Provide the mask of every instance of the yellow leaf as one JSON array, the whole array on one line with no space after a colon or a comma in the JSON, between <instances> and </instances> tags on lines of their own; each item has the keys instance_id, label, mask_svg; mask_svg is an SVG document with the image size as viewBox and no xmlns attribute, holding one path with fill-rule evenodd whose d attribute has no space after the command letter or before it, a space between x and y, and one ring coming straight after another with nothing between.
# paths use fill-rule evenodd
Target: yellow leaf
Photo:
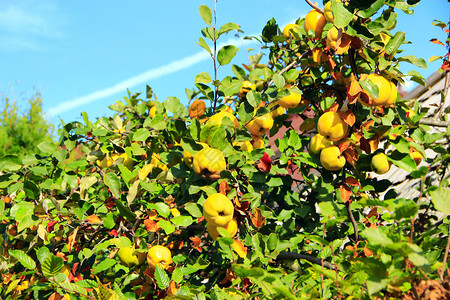
<instances>
[{"instance_id":1,"label":"yellow leaf","mask_svg":"<svg viewBox=\"0 0 450 300\"><path fill-rule=\"evenodd\" d=\"M232 247L237 254L242 258L245 258L247 254L247 249L240 240L237 239L233 241Z\"/></svg>"}]
</instances>

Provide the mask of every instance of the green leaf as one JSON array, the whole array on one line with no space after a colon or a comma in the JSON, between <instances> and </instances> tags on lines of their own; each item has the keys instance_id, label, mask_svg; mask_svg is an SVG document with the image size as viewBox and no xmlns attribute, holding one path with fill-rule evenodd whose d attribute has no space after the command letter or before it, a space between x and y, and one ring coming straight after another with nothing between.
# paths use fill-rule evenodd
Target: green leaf
<instances>
[{"instance_id":1,"label":"green leaf","mask_svg":"<svg viewBox=\"0 0 450 300\"><path fill-rule=\"evenodd\" d=\"M367 228L361 232L361 235L365 237L368 241L371 246L374 246L379 245L384 246L390 244L394 243L393 242L381 229L377 227L378 228Z\"/></svg>"},{"instance_id":2,"label":"green leaf","mask_svg":"<svg viewBox=\"0 0 450 300\"><path fill-rule=\"evenodd\" d=\"M385 0L378 0L374 1L367 1L370 2L374 2L367 7L365 6L363 7L365 8L357 12L357 15L363 18L368 18L375 14L384 4L385 2Z\"/></svg>"},{"instance_id":3,"label":"green leaf","mask_svg":"<svg viewBox=\"0 0 450 300\"><path fill-rule=\"evenodd\" d=\"M204 37L213 41L216 41L217 39L217 33L214 29L210 27L206 27L201 30L202 34Z\"/></svg>"},{"instance_id":4,"label":"green leaf","mask_svg":"<svg viewBox=\"0 0 450 300\"><path fill-rule=\"evenodd\" d=\"M236 54L239 49L239 48L236 47L232 45L228 45L223 47L218 51L217 58L217 59L221 66L222 65L227 65L232 59Z\"/></svg>"},{"instance_id":5,"label":"green leaf","mask_svg":"<svg viewBox=\"0 0 450 300\"><path fill-rule=\"evenodd\" d=\"M150 131L145 128L139 128L133 135L133 141L145 141L150 135Z\"/></svg>"},{"instance_id":6,"label":"green leaf","mask_svg":"<svg viewBox=\"0 0 450 300\"><path fill-rule=\"evenodd\" d=\"M34 270L36 268L36 264L34 260L22 250L9 250L8 253L9 255L14 257L15 258L26 268L30 270Z\"/></svg>"},{"instance_id":7,"label":"green leaf","mask_svg":"<svg viewBox=\"0 0 450 300\"><path fill-rule=\"evenodd\" d=\"M193 221L192 217L188 216L184 216L180 215L180 216L175 217L172 219L171 220L172 223L177 226L186 227L192 224L193 222Z\"/></svg>"},{"instance_id":8,"label":"green leaf","mask_svg":"<svg viewBox=\"0 0 450 300\"><path fill-rule=\"evenodd\" d=\"M183 275L182 268L179 267L175 269L172 274L172 279L175 283L179 283L178 284L182 282L184 277Z\"/></svg>"},{"instance_id":9,"label":"green leaf","mask_svg":"<svg viewBox=\"0 0 450 300\"><path fill-rule=\"evenodd\" d=\"M94 274L97 274L108 269L117 263L116 259L106 258L105 259L101 261L93 267L94 269Z\"/></svg>"},{"instance_id":10,"label":"green leaf","mask_svg":"<svg viewBox=\"0 0 450 300\"><path fill-rule=\"evenodd\" d=\"M424 69L427 69L427 64L425 60L421 58L417 58L416 56L412 55L407 55L409 56L405 56L398 58L398 61L401 61L408 62L417 66Z\"/></svg>"},{"instance_id":11,"label":"green leaf","mask_svg":"<svg viewBox=\"0 0 450 300\"><path fill-rule=\"evenodd\" d=\"M171 222L164 220L160 220L158 223L158 225L167 233L165 234L170 234L175 231L175 228Z\"/></svg>"},{"instance_id":12,"label":"green leaf","mask_svg":"<svg viewBox=\"0 0 450 300\"><path fill-rule=\"evenodd\" d=\"M447 215L450 215L450 189L441 187L431 192L431 196L433 204L436 210L437 210Z\"/></svg>"},{"instance_id":13,"label":"green leaf","mask_svg":"<svg viewBox=\"0 0 450 300\"><path fill-rule=\"evenodd\" d=\"M186 212L187 210L192 216L196 218L200 218L203 215L200 209L200 206L196 203L190 202L185 205Z\"/></svg>"},{"instance_id":14,"label":"green leaf","mask_svg":"<svg viewBox=\"0 0 450 300\"><path fill-rule=\"evenodd\" d=\"M120 188L121 184L120 183L120 179L116 174L112 172L109 172L104 175L104 181L106 185L107 185L114 196L116 198L120 198L120 193L121 195Z\"/></svg>"},{"instance_id":15,"label":"green leaf","mask_svg":"<svg viewBox=\"0 0 450 300\"><path fill-rule=\"evenodd\" d=\"M55 256L54 254L50 254L44 262L42 266L42 271L45 277L53 277L60 273L64 265L64 260L60 257Z\"/></svg>"},{"instance_id":16,"label":"green leaf","mask_svg":"<svg viewBox=\"0 0 450 300\"><path fill-rule=\"evenodd\" d=\"M258 107L261 102L261 97L260 93L254 90L252 90L248 92L246 98L248 102L251 106L255 108Z\"/></svg>"},{"instance_id":17,"label":"green leaf","mask_svg":"<svg viewBox=\"0 0 450 300\"><path fill-rule=\"evenodd\" d=\"M126 199L127 197L127 202L128 206L132 203L136 196L138 192L139 188L140 180L136 180L132 185L129 190Z\"/></svg>"},{"instance_id":18,"label":"green leaf","mask_svg":"<svg viewBox=\"0 0 450 300\"><path fill-rule=\"evenodd\" d=\"M49 142L41 142L37 147L45 154L51 155L52 154L57 151L57 146L55 143Z\"/></svg>"},{"instance_id":19,"label":"green leaf","mask_svg":"<svg viewBox=\"0 0 450 300\"><path fill-rule=\"evenodd\" d=\"M331 5L331 8L333 12L334 21L333 24L338 28L343 28L347 26L352 20L353 18L353 14L347 10L343 3L334 1Z\"/></svg>"},{"instance_id":20,"label":"green leaf","mask_svg":"<svg viewBox=\"0 0 450 300\"><path fill-rule=\"evenodd\" d=\"M396 166L405 170L408 172L411 172L417 169L417 167L414 161L409 154L410 153L402 153L397 150L395 150L388 156L388 160L394 163Z\"/></svg>"},{"instance_id":21,"label":"green leaf","mask_svg":"<svg viewBox=\"0 0 450 300\"><path fill-rule=\"evenodd\" d=\"M203 48L210 54L212 54L212 53L209 47L204 39L200 37L199 40L200 41L196 43L201 46Z\"/></svg>"},{"instance_id":22,"label":"green leaf","mask_svg":"<svg viewBox=\"0 0 450 300\"><path fill-rule=\"evenodd\" d=\"M212 13L209 7L205 5L203 5L199 7L199 11L200 15L206 24L211 25L212 17Z\"/></svg>"},{"instance_id":23,"label":"green leaf","mask_svg":"<svg viewBox=\"0 0 450 300\"><path fill-rule=\"evenodd\" d=\"M131 211L129 207L125 206L123 202L120 198L116 199L115 200L116 206L120 214L120 215L133 222L136 218L136 215Z\"/></svg>"},{"instance_id":24,"label":"green leaf","mask_svg":"<svg viewBox=\"0 0 450 300\"><path fill-rule=\"evenodd\" d=\"M278 88L280 89L284 87L286 83L284 78L283 76L279 74L275 74L273 77L273 81L277 87Z\"/></svg>"},{"instance_id":25,"label":"green leaf","mask_svg":"<svg viewBox=\"0 0 450 300\"><path fill-rule=\"evenodd\" d=\"M211 77L208 72L203 72L199 74L195 77L195 83L200 83L209 84L211 81Z\"/></svg>"},{"instance_id":26,"label":"green leaf","mask_svg":"<svg viewBox=\"0 0 450 300\"><path fill-rule=\"evenodd\" d=\"M22 166L21 167L21 162L19 157L15 155L7 155L3 157L2 156L0 163L0 170L5 171L10 171L14 172L20 170Z\"/></svg>"},{"instance_id":27,"label":"green leaf","mask_svg":"<svg viewBox=\"0 0 450 300\"><path fill-rule=\"evenodd\" d=\"M402 45L405 40L405 33L401 31L399 31L390 39L385 48L385 52L389 55L394 55L399 47Z\"/></svg>"},{"instance_id":28,"label":"green leaf","mask_svg":"<svg viewBox=\"0 0 450 300\"><path fill-rule=\"evenodd\" d=\"M66 290L75 291L82 295L88 295L87 289L86 291L83 287L82 287L76 283L66 282L68 281L64 281L60 283L59 283L62 288ZM65 298L64 296L63 299Z\"/></svg>"},{"instance_id":29,"label":"green leaf","mask_svg":"<svg viewBox=\"0 0 450 300\"><path fill-rule=\"evenodd\" d=\"M156 264L155 274L155 278L160 289L166 289L168 286L170 282L170 279L166 272L160 267L157 265Z\"/></svg>"},{"instance_id":30,"label":"green leaf","mask_svg":"<svg viewBox=\"0 0 450 300\"><path fill-rule=\"evenodd\" d=\"M229 22L221 26L221 28L219 30L219 36L223 34L232 30L236 30L240 29L240 25L233 23Z\"/></svg>"},{"instance_id":31,"label":"green leaf","mask_svg":"<svg viewBox=\"0 0 450 300\"><path fill-rule=\"evenodd\" d=\"M269 20L263 29L262 34L262 38L264 42L271 42L274 36L276 36L278 32L278 26L274 18L270 19L272 20Z\"/></svg>"}]
</instances>

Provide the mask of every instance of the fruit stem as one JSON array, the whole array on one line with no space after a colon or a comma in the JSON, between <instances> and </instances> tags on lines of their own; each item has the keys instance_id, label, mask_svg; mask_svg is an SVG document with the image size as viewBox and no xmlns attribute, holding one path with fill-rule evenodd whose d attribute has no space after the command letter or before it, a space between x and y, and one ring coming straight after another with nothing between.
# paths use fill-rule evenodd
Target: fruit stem
<instances>
[{"instance_id":1,"label":"fruit stem","mask_svg":"<svg viewBox=\"0 0 450 300\"><path fill-rule=\"evenodd\" d=\"M319 7L315 4L313 3L309 0L305 0L310 6L318 11L323 14L324 12L324 10Z\"/></svg>"}]
</instances>

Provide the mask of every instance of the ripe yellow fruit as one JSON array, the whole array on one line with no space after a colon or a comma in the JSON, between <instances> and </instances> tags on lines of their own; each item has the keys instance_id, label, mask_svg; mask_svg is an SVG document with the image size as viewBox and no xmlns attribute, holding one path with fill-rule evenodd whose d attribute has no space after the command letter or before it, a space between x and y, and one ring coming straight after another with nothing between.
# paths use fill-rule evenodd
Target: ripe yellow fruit
<instances>
[{"instance_id":1,"label":"ripe yellow fruit","mask_svg":"<svg viewBox=\"0 0 450 300\"><path fill-rule=\"evenodd\" d=\"M370 94L366 91L362 91L362 100L364 104L369 105L369 98L371 102L370 106L379 106L383 105L388 106L394 103L397 98L397 90L396 85L386 79L382 76L377 74L370 74L364 78L366 78L371 81L373 85L377 86L378 90L378 96L375 98L370 96Z\"/></svg>"},{"instance_id":2,"label":"ripe yellow fruit","mask_svg":"<svg viewBox=\"0 0 450 300\"><path fill-rule=\"evenodd\" d=\"M234 125L234 127L239 127L239 123L236 117L231 113L224 110L221 111L210 117L206 124L207 125L214 125L221 126L224 118L228 118Z\"/></svg>"},{"instance_id":3,"label":"ripe yellow fruit","mask_svg":"<svg viewBox=\"0 0 450 300\"><path fill-rule=\"evenodd\" d=\"M216 180L220 178L220 173L226 169L226 162L222 152L220 150L208 147L201 150L195 154L193 161L193 168L194 172L203 178L211 180Z\"/></svg>"},{"instance_id":4,"label":"ripe yellow fruit","mask_svg":"<svg viewBox=\"0 0 450 300\"><path fill-rule=\"evenodd\" d=\"M254 149L261 149L265 148L265 144L263 139L260 137L255 137L253 140L253 144L252 144Z\"/></svg>"},{"instance_id":5,"label":"ripe yellow fruit","mask_svg":"<svg viewBox=\"0 0 450 300\"><path fill-rule=\"evenodd\" d=\"M343 138L347 135L348 129L348 125L342 120L337 112L328 111L319 118L317 126L319 133L327 139L333 141L337 141Z\"/></svg>"},{"instance_id":6,"label":"ripe yellow fruit","mask_svg":"<svg viewBox=\"0 0 450 300\"><path fill-rule=\"evenodd\" d=\"M327 56L323 51L323 50L319 48L314 48L316 49L312 49L312 53L313 61L320 64L326 61L328 57Z\"/></svg>"},{"instance_id":7,"label":"ripe yellow fruit","mask_svg":"<svg viewBox=\"0 0 450 300\"><path fill-rule=\"evenodd\" d=\"M306 15L304 25L306 33L310 31L308 30L313 30L315 34L315 38L317 39L321 38L324 26L325 26L327 22L324 15L316 10L314 9L313 9Z\"/></svg>"},{"instance_id":8,"label":"ripe yellow fruit","mask_svg":"<svg viewBox=\"0 0 450 300\"><path fill-rule=\"evenodd\" d=\"M256 117L252 120L246 125L247 130L253 135L256 136L260 136L262 135L271 129L273 125L273 119L270 113Z\"/></svg>"},{"instance_id":9,"label":"ripe yellow fruit","mask_svg":"<svg viewBox=\"0 0 450 300\"><path fill-rule=\"evenodd\" d=\"M216 240L221 236L217 229L219 227L221 227L228 231L231 238L232 238L236 235L238 227L235 219L233 219L224 226L214 226L212 223L208 222L207 225L207 230L212 239Z\"/></svg>"},{"instance_id":10,"label":"ripe yellow fruit","mask_svg":"<svg viewBox=\"0 0 450 300\"><path fill-rule=\"evenodd\" d=\"M321 163L324 168L330 171L335 171L339 170L345 165L346 161L345 157L341 156L341 154L340 149L336 146L330 146L325 148L321 151L320 158Z\"/></svg>"},{"instance_id":11,"label":"ripe yellow fruit","mask_svg":"<svg viewBox=\"0 0 450 300\"><path fill-rule=\"evenodd\" d=\"M242 82L242 86L238 93L238 96L241 98L245 97L247 93L251 90L255 90L256 89L256 85L247 80L245 80Z\"/></svg>"},{"instance_id":12,"label":"ripe yellow fruit","mask_svg":"<svg viewBox=\"0 0 450 300\"><path fill-rule=\"evenodd\" d=\"M390 169L390 162L388 161L387 156L383 153L378 153L374 155L371 160L371 164L372 170L378 174L383 174L387 173Z\"/></svg>"},{"instance_id":13,"label":"ripe yellow fruit","mask_svg":"<svg viewBox=\"0 0 450 300\"><path fill-rule=\"evenodd\" d=\"M322 135L318 133L311 138L310 144L309 151L314 154L318 154L321 150L329 146L333 145L333 142L329 140L328 140Z\"/></svg>"},{"instance_id":14,"label":"ripe yellow fruit","mask_svg":"<svg viewBox=\"0 0 450 300\"><path fill-rule=\"evenodd\" d=\"M189 152L190 151L184 150L183 155L185 164L190 168L194 167L193 166L193 163L194 155ZM209 148L209 145L205 143L201 142L197 142L204 148Z\"/></svg>"},{"instance_id":15,"label":"ripe yellow fruit","mask_svg":"<svg viewBox=\"0 0 450 300\"><path fill-rule=\"evenodd\" d=\"M237 146L238 147L243 151L251 152L253 151L253 147L250 141L246 141L242 142L233 142L233 146Z\"/></svg>"},{"instance_id":16,"label":"ripe yellow fruit","mask_svg":"<svg viewBox=\"0 0 450 300\"><path fill-rule=\"evenodd\" d=\"M331 0L325 4L324 9L324 14L325 18L328 22L332 23L334 22L334 18L333 14L331 10L331 4L333 0ZM341 2L341 0L334 0L337 2Z\"/></svg>"},{"instance_id":17,"label":"ripe yellow fruit","mask_svg":"<svg viewBox=\"0 0 450 300\"><path fill-rule=\"evenodd\" d=\"M274 119L278 116L282 115L286 112L285 108L279 105L278 105L278 101L274 101L274 102L269 103L268 108L272 111L270 112L273 119ZM276 108L274 108L277 104L278 106Z\"/></svg>"},{"instance_id":18,"label":"ripe yellow fruit","mask_svg":"<svg viewBox=\"0 0 450 300\"><path fill-rule=\"evenodd\" d=\"M336 47L338 36L339 31L338 30L336 27L332 27L327 33L327 44L331 49L336 50Z\"/></svg>"},{"instance_id":19,"label":"ripe yellow fruit","mask_svg":"<svg viewBox=\"0 0 450 300\"><path fill-rule=\"evenodd\" d=\"M291 36L293 37L291 30L295 32L299 31L298 30L298 25L296 24L288 24L284 27L283 31L283 35L287 38L289 38Z\"/></svg>"},{"instance_id":20,"label":"ripe yellow fruit","mask_svg":"<svg viewBox=\"0 0 450 300\"><path fill-rule=\"evenodd\" d=\"M156 106L154 105L152 105L149 110L149 117L151 117L151 118L155 117L157 110L156 111Z\"/></svg>"},{"instance_id":21,"label":"ripe yellow fruit","mask_svg":"<svg viewBox=\"0 0 450 300\"><path fill-rule=\"evenodd\" d=\"M291 109L296 107L300 104L301 100L301 94L296 93L292 92L290 95L282 97L282 98L278 100L278 103L281 107L288 108L286 109L291 108Z\"/></svg>"},{"instance_id":22,"label":"ripe yellow fruit","mask_svg":"<svg viewBox=\"0 0 450 300\"><path fill-rule=\"evenodd\" d=\"M391 93L389 98L384 105L385 106L389 106L395 103L396 100L398 96L398 91L396 85L392 82L390 82L391 88Z\"/></svg>"},{"instance_id":23,"label":"ripe yellow fruit","mask_svg":"<svg viewBox=\"0 0 450 300\"><path fill-rule=\"evenodd\" d=\"M224 195L220 193L216 193L209 196L206 200L203 206L203 215L209 224L215 226L220 226L224 227L232 220L234 211L234 207L232 201Z\"/></svg>"},{"instance_id":24,"label":"ripe yellow fruit","mask_svg":"<svg viewBox=\"0 0 450 300\"><path fill-rule=\"evenodd\" d=\"M151 247L148 252L147 255L147 261L149 265L150 268L155 269L157 265L163 269L166 269L172 262L172 256L170 251L167 247L159 245L154 245L156 246Z\"/></svg>"},{"instance_id":25,"label":"ripe yellow fruit","mask_svg":"<svg viewBox=\"0 0 450 300\"><path fill-rule=\"evenodd\" d=\"M146 257L145 253L135 251L134 247L130 246L128 247L123 247L118 250L117 254L122 264L127 267L137 266L141 264L145 261L145 257Z\"/></svg>"},{"instance_id":26,"label":"ripe yellow fruit","mask_svg":"<svg viewBox=\"0 0 450 300\"><path fill-rule=\"evenodd\" d=\"M106 157L101 160L97 160L97 165L98 165L103 169L107 168L114 164L114 162L120 158L122 158L123 159L122 164L130 170L133 170L133 166L134 164L133 160L129 157L128 157L126 153L121 153L123 154L114 154L109 157L109 159Z\"/></svg>"}]
</instances>

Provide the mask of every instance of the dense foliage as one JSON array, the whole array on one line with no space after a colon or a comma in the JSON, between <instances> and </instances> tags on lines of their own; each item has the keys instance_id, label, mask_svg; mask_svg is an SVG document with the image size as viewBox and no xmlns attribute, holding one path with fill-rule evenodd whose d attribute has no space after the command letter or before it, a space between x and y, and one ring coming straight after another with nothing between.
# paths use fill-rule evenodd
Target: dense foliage
<instances>
[{"instance_id":1,"label":"dense foliage","mask_svg":"<svg viewBox=\"0 0 450 300\"><path fill-rule=\"evenodd\" d=\"M420 298L429 285L446 297L449 291L446 276L450 211L448 126L439 133L419 122L428 112L419 103L402 100L394 87L406 78L399 69L400 61L426 67L425 60L411 56L400 56L401 47L406 41L404 32L390 33L397 21L397 13L411 14L416 1L382 0L330 1L325 12L329 14L322 31L305 30L305 19L301 18L285 32L271 19L258 38L263 52L250 57L251 64L231 67L232 75L220 79L203 72L196 77L194 90L185 89L189 106L174 97L159 102L149 86L144 95L130 94L109 107L117 114L92 121L83 113L83 121L63 124L58 143L42 142L38 146L43 155L7 156L0 161L0 211L2 299L240 299L283 299L348 298L365 299L399 297ZM203 5L198 9L206 25L198 44L211 54L214 70L230 63L239 48L231 45L215 50L218 39L229 31L241 31L238 25L229 22L217 28L211 9ZM382 173L372 158L383 152L389 163L408 172L408 179L419 180L418 191L412 198L401 197L393 184L394 178L381 179L372 170ZM334 129L327 137L332 140L312 151L311 138L328 125L319 118L329 111L344 129L336 138ZM323 153L337 148L339 158L330 162ZM155 263L156 250L166 258L165 264ZM423 78L415 71L408 74L413 80L423 83ZM269 146L269 137L282 132L274 146ZM220 226L219 216L234 218ZM299 128L293 126L295 118L303 120ZM389 92L385 99L381 99L386 88ZM230 216L228 199L233 205Z\"/></svg>"}]
</instances>

